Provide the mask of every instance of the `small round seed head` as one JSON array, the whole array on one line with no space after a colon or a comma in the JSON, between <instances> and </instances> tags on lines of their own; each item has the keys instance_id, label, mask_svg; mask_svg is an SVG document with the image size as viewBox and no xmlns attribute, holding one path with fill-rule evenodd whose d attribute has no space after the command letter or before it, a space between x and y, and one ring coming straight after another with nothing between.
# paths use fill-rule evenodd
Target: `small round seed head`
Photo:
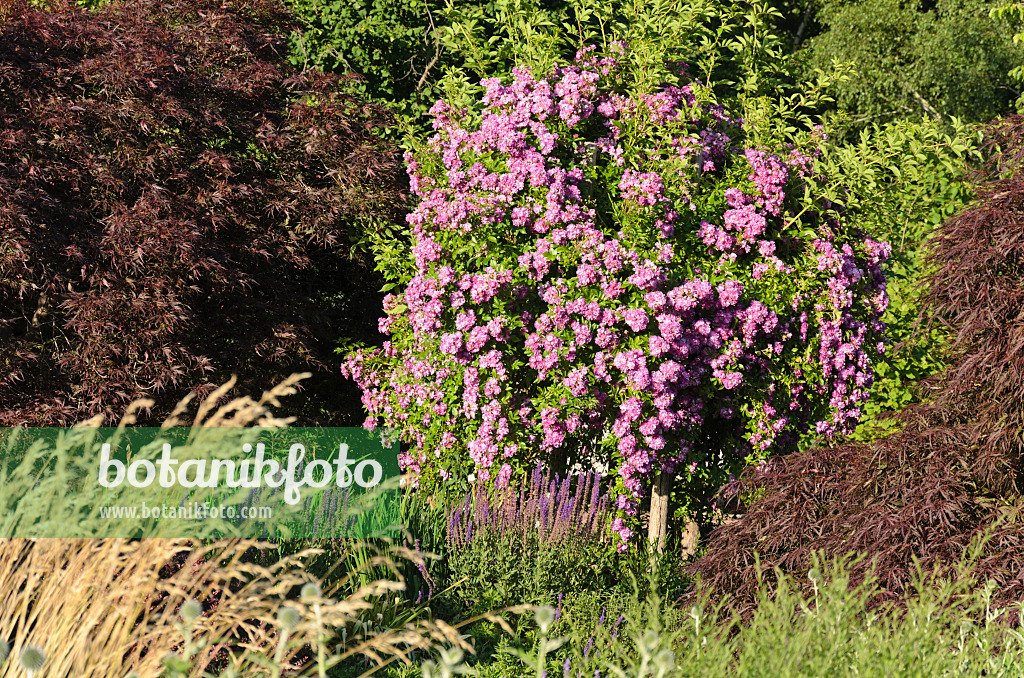
<instances>
[{"instance_id":1,"label":"small round seed head","mask_svg":"<svg viewBox=\"0 0 1024 678\"><path fill-rule=\"evenodd\" d=\"M319 599L322 595L321 587L316 582L309 582L302 587L301 592L301 597L304 599Z\"/></svg>"},{"instance_id":2,"label":"small round seed head","mask_svg":"<svg viewBox=\"0 0 1024 678\"><path fill-rule=\"evenodd\" d=\"M295 628L300 623L302 615L299 610L292 606L282 606L278 611L277 617L278 621L282 628L287 629Z\"/></svg>"},{"instance_id":3,"label":"small round seed head","mask_svg":"<svg viewBox=\"0 0 1024 678\"><path fill-rule=\"evenodd\" d=\"M185 661L181 656L174 652L168 652L162 657L161 661L166 668L170 669L173 674L175 670L182 671L185 667Z\"/></svg>"},{"instance_id":4,"label":"small round seed head","mask_svg":"<svg viewBox=\"0 0 1024 678\"><path fill-rule=\"evenodd\" d=\"M190 624L197 620L203 613L203 608L201 603L193 599L190 599L183 604L180 609L180 616L186 624Z\"/></svg>"},{"instance_id":5,"label":"small round seed head","mask_svg":"<svg viewBox=\"0 0 1024 678\"><path fill-rule=\"evenodd\" d=\"M808 576L809 580L816 584L820 582L822 577L820 572L817 567L812 567L808 572Z\"/></svg>"},{"instance_id":6,"label":"small round seed head","mask_svg":"<svg viewBox=\"0 0 1024 678\"><path fill-rule=\"evenodd\" d=\"M655 657L655 665L662 671L667 671L673 668L675 664L675 656L672 650L666 649L659 652Z\"/></svg>"},{"instance_id":7,"label":"small round seed head","mask_svg":"<svg viewBox=\"0 0 1024 678\"><path fill-rule=\"evenodd\" d=\"M442 648L439 653L440 659L442 664L450 668L456 667L463 662L464 654L463 650L459 648Z\"/></svg>"},{"instance_id":8,"label":"small round seed head","mask_svg":"<svg viewBox=\"0 0 1024 678\"><path fill-rule=\"evenodd\" d=\"M46 657L44 650L41 647L31 644L25 646L20 655L19 660L23 670L32 673L39 671L45 663Z\"/></svg>"},{"instance_id":9,"label":"small round seed head","mask_svg":"<svg viewBox=\"0 0 1024 678\"><path fill-rule=\"evenodd\" d=\"M554 621L555 613L554 609L550 606L544 605L536 608L535 613L535 620L542 633L546 633L548 629Z\"/></svg>"}]
</instances>

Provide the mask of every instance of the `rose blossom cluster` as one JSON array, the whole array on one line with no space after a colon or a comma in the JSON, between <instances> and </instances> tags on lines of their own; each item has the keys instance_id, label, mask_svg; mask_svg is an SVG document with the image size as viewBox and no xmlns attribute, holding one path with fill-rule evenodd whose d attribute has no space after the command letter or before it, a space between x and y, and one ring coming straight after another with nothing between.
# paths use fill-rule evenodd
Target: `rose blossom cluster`
<instances>
[{"instance_id":1,"label":"rose blossom cluster","mask_svg":"<svg viewBox=\"0 0 1024 678\"><path fill-rule=\"evenodd\" d=\"M380 330L391 337L382 348L352 353L341 369L361 385L368 424L400 428L409 447L399 460L406 470L440 481L457 472L504 484L537 457L584 449L607 458L615 472L620 514L613 527L627 541L638 502L656 471L695 474L697 467L764 456L787 447L808 430L826 434L851 430L872 383L871 355L881 349L879 318L888 304L882 267L890 248L851 231L827 203L810 210L799 208L799 185L813 164L804 152L745 148L743 124L714 105L698 105L689 85L640 96L623 92L625 48L599 59L587 48L574 63L542 76L516 68L509 84L487 79L478 125L440 101L432 109L435 133L420 151L405 158L418 206L409 216L415 273L398 294L387 296Z\"/></svg>"}]
</instances>

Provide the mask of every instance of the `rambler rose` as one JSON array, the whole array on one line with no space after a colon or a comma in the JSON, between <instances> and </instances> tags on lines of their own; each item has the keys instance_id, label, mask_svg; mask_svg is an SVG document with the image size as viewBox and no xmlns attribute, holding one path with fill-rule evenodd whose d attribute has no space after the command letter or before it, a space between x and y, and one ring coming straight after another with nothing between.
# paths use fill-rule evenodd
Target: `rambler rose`
<instances>
[{"instance_id":1,"label":"rambler rose","mask_svg":"<svg viewBox=\"0 0 1024 678\"><path fill-rule=\"evenodd\" d=\"M348 459L348 444L341 443L336 457L330 462L324 459L314 459L304 464L305 446L298 442L290 446L286 467L272 459L265 459L265 447L263 443L257 443L255 457L237 463L232 459L188 459L181 461L171 456L172 447L168 442L163 445L161 455L155 462L147 459L136 459L126 466L124 462L111 458L111 444L102 443L97 480L101 486L111 488L119 486L126 480L131 487L148 488L158 476L160 487L213 488L221 486L221 471L224 477L224 486L231 488L258 488L265 484L273 489L284 486L286 503L296 505L301 499L300 491L302 487L325 488L333 479L337 487L350 487L353 483L363 488L374 487L382 481L383 469L379 461L368 459L359 461ZM253 451L249 443L242 445L242 451L247 455ZM114 479L110 479L110 470L114 470ZM318 469L320 478L315 477Z\"/></svg>"},{"instance_id":2,"label":"rambler rose","mask_svg":"<svg viewBox=\"0 0 1024 678\"><path fill-rule=\"evenodd\" d=\"M632 534L638 502L658 471L681 474L698 498L747 463L793 448L800 437L812 432L828 435L852 429L873 381L871 361L884 329L879 320L888 303L882 266L890 250L849 227L836 207L805 192L821 138L811 135L807 149L751 147L744 121L726 115L694 81L633 88L626 49L620 45L602 59L583 49L573 64L541 74L517 67L509 83L487 79L479 116L439 103L433 108L435 135L407 161L411 187L420 202L410 216L413 270L393 269L403 286L387 298L379 330L391 336L381 349L357 351L341 368L361 385L370 425L382 422L401 430L409 446L400 463L427 484L469 475L506 484L513 472L525 472L537 457L595 458L612 469L622 519L614 527L625 540Z\"/></svg>"}]
</instances>

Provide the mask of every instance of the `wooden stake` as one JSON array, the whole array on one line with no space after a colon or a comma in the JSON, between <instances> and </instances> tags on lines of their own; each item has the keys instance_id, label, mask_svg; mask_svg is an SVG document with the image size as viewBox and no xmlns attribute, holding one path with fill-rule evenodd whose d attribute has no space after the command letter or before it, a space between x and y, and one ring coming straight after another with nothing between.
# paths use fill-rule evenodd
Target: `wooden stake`
<instances>
[{"instance_id":1,"label":"wooden stake","mask_svg":"<svg viewBox=\"0 0 1024 678\"><path fill-rule=\"evenodd\" d=\"M648 530L648 539L659 553L663 552L667 531L669 500L674 474L659 472L655 478L652 487L650 516Z\"/></svg>"}]
</instances>

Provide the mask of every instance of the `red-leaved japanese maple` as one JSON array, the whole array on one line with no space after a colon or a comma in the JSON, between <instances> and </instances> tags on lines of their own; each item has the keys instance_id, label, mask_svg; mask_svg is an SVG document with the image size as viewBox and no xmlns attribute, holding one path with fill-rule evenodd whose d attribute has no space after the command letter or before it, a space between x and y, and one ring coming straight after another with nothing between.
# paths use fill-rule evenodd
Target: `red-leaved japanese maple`
<instances>
[{"instance_id":1,"label":"red-leaved japanese maple","mask_svg":"<svg viewBox=\"0 0 1024 678\"><path fill-rule=\"evenodd\" d=\"M393 223L402 206L401 161L377 133L388 121L387 112L346 93L344 79L314 71L296 72L284 59L291 17L271 0L123 0L92 13L61 1L42 9L0 0L0 425L63 425L97 412L120 413L125 403L142 396L157 398L156 414L191 388L201 391L237 372L243 383L266 385L282 374L305 369L319 374L312 389L324 396L346 388L330 358L338 337L362 339L376 334L375 310L380 302L372 272L349 252L374 224ZM323 398L307 400L306 421L350 423Z\"/></svg>"}]
</instances>

